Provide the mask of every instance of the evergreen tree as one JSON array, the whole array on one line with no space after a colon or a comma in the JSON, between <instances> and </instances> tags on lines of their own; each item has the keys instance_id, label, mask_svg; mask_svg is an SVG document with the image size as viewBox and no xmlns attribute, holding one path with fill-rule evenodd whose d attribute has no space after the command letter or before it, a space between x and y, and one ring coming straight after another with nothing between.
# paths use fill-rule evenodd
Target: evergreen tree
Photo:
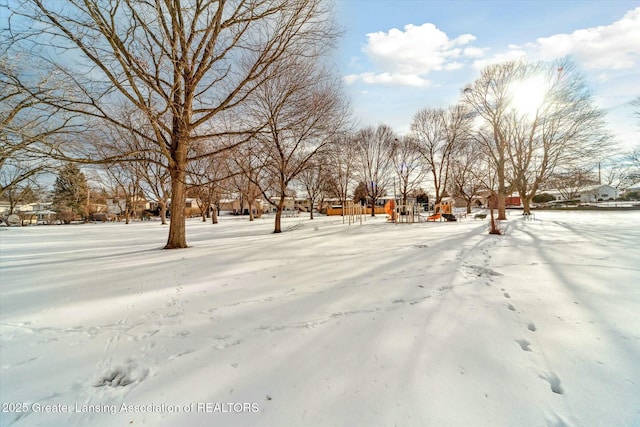
<instances>
[{"instance_id":1,"label":"evergreen tree","mask_svg":"<svg viewBox=\"0 0 640 427\"><path fill-rule=\"evenodd\" d=\"M59 219L68 224L74 219L86 217L88 189L87 181L84 175L76 165L72 163L67 163L60 171L54 186L52 205L53 210L57 212Z\"/></svg>"},{"instance_id":2,"label":"evergreen tree","mask_svg":"<svg viewBox=\"0 0 640 427\"><path fill-rule=\"evenodd\" d=\"M354 191L354 195L353 199L355 203L365 205L368 199L366 184L364 182L360 182Z\"/></svg>"}]
</instances>

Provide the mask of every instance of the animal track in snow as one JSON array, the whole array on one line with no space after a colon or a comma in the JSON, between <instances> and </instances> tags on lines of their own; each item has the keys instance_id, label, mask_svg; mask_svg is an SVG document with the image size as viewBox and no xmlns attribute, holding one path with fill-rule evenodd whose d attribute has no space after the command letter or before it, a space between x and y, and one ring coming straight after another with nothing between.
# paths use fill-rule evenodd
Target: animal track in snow
<instances>
[{"instance_id":1,"label":"animal track in snow","mask_svg":"<svg viewBox=\"0 0 640 427\"><path fill-rule=\"evenodd\" d=\"M505 292L503 294L505 298L511 298L509 293Z\"/></svg>"},{"instance_id":2,"label":"animal track in snow","mask_svg":"<svg viewBox=\"0 0 640 427\"><path fill-rule=\"evenodd\" d=\"M516 308L511 304L509 304L508 307L508 309L512 311L516 311Z\"/></svg>"},{"instance_id":3,"label":"animal track in snow","mask_svg":"<svg viewBox=\"0 0 640 427\"><path fill-rule=\"evenodd\" d=\"M529 322L528 325L528 330L534 332L537 330L537 329L534 323L533 322Z\"/></svg>"}]
</instances>

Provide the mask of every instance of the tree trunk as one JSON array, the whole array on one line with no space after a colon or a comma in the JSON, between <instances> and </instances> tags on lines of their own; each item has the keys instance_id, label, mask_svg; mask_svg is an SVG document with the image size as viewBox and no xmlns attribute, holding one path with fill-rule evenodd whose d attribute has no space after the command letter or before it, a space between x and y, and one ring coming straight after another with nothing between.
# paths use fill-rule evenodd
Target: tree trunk
<instances>
[{"instance_id":1,"label":"tree trunk","mask_svg":"<svg viewBox=\"0 0 640 427\"><path fill-rule=\"evenodd\" d=\"M161 224L164 225L166 225L167 224L166 219L166 214L167 210L166 203L162 202L159 202Z\"/></svg>"},{"instance_id":2,"label":"tree trunk","mask_svg":"<svg viewBox=\"0 0 640 427\"><path fill-rule=\"evenodd\" d=\"M531 212L531 199L526 197L521 197L521 199L523 206L523 213L529 215Z\"/></svg>"},{"instance_id":3,"label":"tree trunk","mask_svg":"<svg viewBox=\"0 0 640 427\"><path fill-rule=\"evenodd\" d=\"M217 224L218 222L218 213L217 204L212 211L211 214L212 224Z\"/></svg>"},{"instance_id":4,"label":"tree trunk","mask_svg":"<svg viewBox=\"0 0 640 427\"><path fill-rule=\"evenodd\" d=\"M171 219L167 243L164 248L169 249L187 248L185 226L186 185L185 161L179 165L174 163L169 168L171 179L172 194L170 212Z\"/></svg>"},{"instance_id":5,"label":"tree trunk","mask_svg":"<svg viewBox=\"0 0 640 427\"><path fill-rule=\"evenodd\" d=\"M498 220L506 220L506 196L505 192L500 192L497 194L498 210Z\"/></svg>"},{"instance_id":6,"label":"tree trunk","mask_svg":"<svg viewBox=\"0 0 640 427\"><path fill-rule=\"evenodd\" d=\"M278 205L275 217L275 226L274 233L280 233L282 232L281 225L281 220L282 214L284 207L284 197L285 196L281 197L279 202Z\"/></svg>"},{"instance_id":7,"label":"tree trunk","mask_svg":"<svg viewBox=\"0 0 640 427\"><path fill-rule=\"evenodd\" d=\"M500 235L502 234L500 230L497 226L494 215L494 210L495 206L493 201L494 199L492 194L491 200L489 204L490 214L490 229L489 234Z\"/></svg>"},{"instance_id":8,"label":"tree trunk","mask_svg":"<svg viewBox=\"0 0 640 427\"><path fill-rule=\"evenodd\" d=\"M506 198L506 189L505 180L506 182L504 167L504 160L500 159L497 172L498 178L498 192L497 197L498 207L498 220L506 220L506 204L505 206Z\"/></svg>"}]
</instances>

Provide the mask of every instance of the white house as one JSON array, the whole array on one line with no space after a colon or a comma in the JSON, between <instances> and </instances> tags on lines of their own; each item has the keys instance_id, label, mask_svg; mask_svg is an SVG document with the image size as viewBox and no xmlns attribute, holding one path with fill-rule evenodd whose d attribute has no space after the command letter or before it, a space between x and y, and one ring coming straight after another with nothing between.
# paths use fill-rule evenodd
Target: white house
<instances>
[{"instance_id":1,"label":"white house","mask_svg":"<svg viewBox=\"0 0 640 427\"><path fill-rule=\"evenodd\" d=\"M640 182L638 182L632 185L627 188L626 187L626 192L636 191L640 191Z\"/></svg>"},{"instance_id":2,"label":"white house","mask_svg":"<svg viewBox=\"0 0 640 427\"><path fill-rule=\"evenodd\" d=\"M588 203L592 202L614 200L618 197L618 191L613 187L606 185L600 185L584 189L580 193L580 202L584 203Z\"/></svg>"}]
</instances>

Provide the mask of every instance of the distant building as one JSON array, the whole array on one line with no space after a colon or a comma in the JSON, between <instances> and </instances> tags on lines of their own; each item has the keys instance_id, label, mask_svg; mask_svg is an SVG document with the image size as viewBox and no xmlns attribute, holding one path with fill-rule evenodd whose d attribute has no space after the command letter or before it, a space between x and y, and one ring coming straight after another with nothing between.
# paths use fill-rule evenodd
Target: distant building
<instances>
[{"instance_id":1,"label":"distant building","mask_svg":"<svg viewBox=\"0 0 640 427\"><path fill-rule=\"evenodd\" d=\"M640 191L640 182L639 182L632 185L627 188L626 188L625 192L627 193L631 192L635 192Z\"/></svg>"},{"instance_id":2,"label":"distant building","mask_svg":"<svg viewBox=\"0 0 640 427\"><path fill-rule=\"evenodd\" d=\"M608 185L601 185L583 189L580 193L580 203L589 203L593 202L602 201L615 200L618 196L618 192L615 188Z\"/></svg>"}]
</instances>

